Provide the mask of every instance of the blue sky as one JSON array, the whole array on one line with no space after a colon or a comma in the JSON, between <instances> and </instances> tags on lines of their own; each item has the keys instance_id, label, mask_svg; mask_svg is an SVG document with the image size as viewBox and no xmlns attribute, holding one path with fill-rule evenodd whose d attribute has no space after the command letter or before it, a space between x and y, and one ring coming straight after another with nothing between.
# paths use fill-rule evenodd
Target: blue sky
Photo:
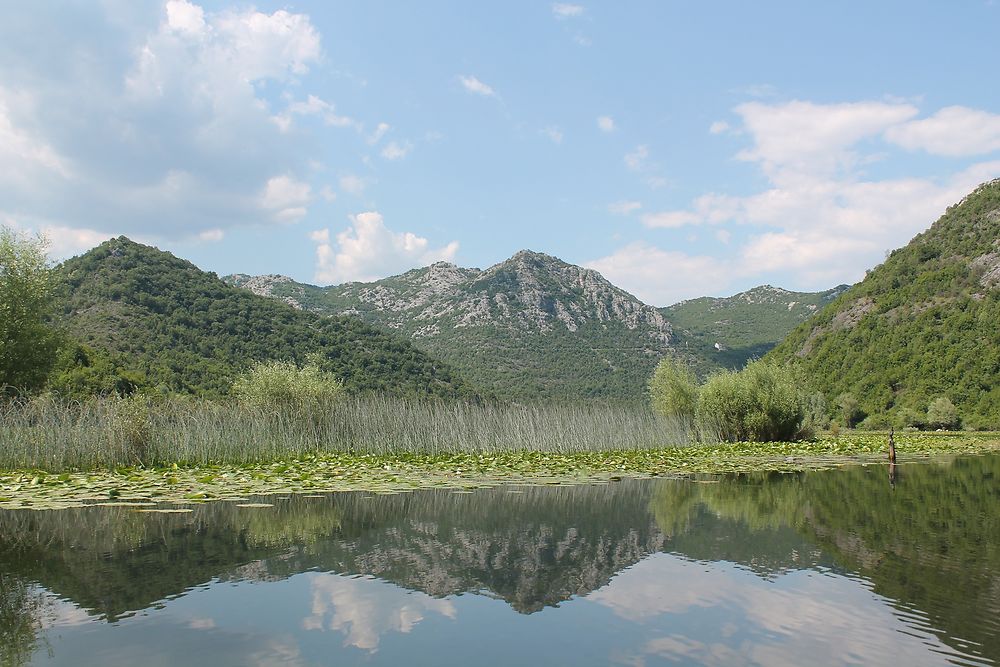
<instances>
[{"instance_id":1,"label":"blue sky","mask_svg":"<svg viewBox=\"0 0 1000 667\"><path fill-rule=\"evenodd\" d=\"M259 3L79 1L12 4L0 26L0 224L47 234L54 259L71 256L119 233L157 245L218 273L278 273L321 284L379 278L442 259L485 268L526 247L591 267L652 305L703 295L726 295L764 282L809 291L856 280L981 182L1000 176L999 5L989 1L923 2L350 2Z\"/></svg>"}]
</instances>

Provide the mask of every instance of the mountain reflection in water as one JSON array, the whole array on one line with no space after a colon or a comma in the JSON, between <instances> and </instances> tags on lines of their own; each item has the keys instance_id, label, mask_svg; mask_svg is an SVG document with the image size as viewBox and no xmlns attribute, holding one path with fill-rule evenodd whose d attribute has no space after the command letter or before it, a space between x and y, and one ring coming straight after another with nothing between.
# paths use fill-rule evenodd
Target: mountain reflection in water
<instances>
[{"instance_id":1,"label":"mountain reflection in water","mask_svg":"<svg viewBox=\"0 0 1000 667\"><path fill-rule=\"evenodd\" d=\"M797 474L735 475L716 479L627 481L602 486L497 488L467 493L436 491L380 496L355 494L267 499L274 507L254 508L227 503L194 504L186 514L142 514L126 507L0 512L0 664L126 664L159 660L195 664L325 664L336 662L451 664L524 662L654 664L665 661L722 664L958 663L995 664L1000 655L1000 456L900 466L895 486L890 486L884 465Z\"/></svg>"}]
</instances>

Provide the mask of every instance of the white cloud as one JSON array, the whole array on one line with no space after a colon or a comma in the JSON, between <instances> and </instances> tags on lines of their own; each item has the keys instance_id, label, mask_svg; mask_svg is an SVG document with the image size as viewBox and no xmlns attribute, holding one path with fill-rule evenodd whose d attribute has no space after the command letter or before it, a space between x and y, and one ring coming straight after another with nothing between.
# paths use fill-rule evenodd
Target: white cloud
<instances>
[{"instance_id":1,"label":"white cloud","mask_svg":"<svg viewBox=\"0 0 1000 667\"><path fill-rule=\"evenodd\" d=\"M556 3L552 5L552 14L558 19L576 18L582 16L585 11L585 7L576 4L564 3Z\"/></svg>"},{"instance_id":2,"label":"white cloud","mask_svg":"<svg viewBox=\"0 0 1000 667\"><path fill-rule=\"evenodd\" d=\"M549 138L549 140L556 144L561 144L564 138L563 130L557 126L548 126L542 130L542 134Z\"/></svg>"},{"instance_id":3,"label":"white cloud","mask_svg":"<svg viewBox=\"0 0 1000 667\"><path fill-rule=\"evenodd\" d=\"M710 134L716 135L724 133L730 130L730 125L725 121L715 121L710 125L709 130Z\"/></svg>"},{"instance_id":4,"label":"white cloud","mask_svg":"<svg viewBox=\"0 0 1000 667\"><path fill-rule=\"evenodd\" d=\"M184 0L168 0L165 7L167 15L167 26L174 30L198 35L203 33L206 27L203 8Z\"/></svg>"},{"instance_id":5,"label":"white cloud","mask_svg":"<svg viewBox=\"0 0 1000 667\"><path fill-rule=\"evenodd\" d=\"M337 197L336 193L331 186L327 185L322 188L320 192L320 196L323 200L327 202L331 202L335 201Z\"/></svg>"},{"instance_id":6,"label":"white cloud","mask_svg":"<svg viewBox=\"0 0 1000 667\"><path fill-rule=\"evenodd\" d=\"M286 175L280 175L268 180L261 195L261 207L273 213L274 219L280 222L296 222L307 214L306 206L311 200L311 187L306 183L300 182Z\"/></svg>"},{"instance_id":7,"label":"white cloud","mask_svg":"<svg viewBox=\"0 0 1000 667\"><path fill-rule=\"evenodd\" d=\"M459 243L454 241L441 248L431 248L429 240L409 232L395 232L385 226L382 216L376 212L364 212L350 217L351 227L337 234L335 243L331 243L330 231L326 229L311 233L310 238L317 243L317 261L315 280L320 283L331 284L353 281L371 281L438 261L451 261L458 251Z\"/></svg>"},{"instance_id":8,"label":"white cloud","mask_svg":"<svg viewBox=\"0 0 1000 667\"><path fill-rule=\"evenodd\" d=\"M613 118L609 116L599 116L597 119L597 125L600 130L607 133L613 132L617 129L615 122Z\"/></svg>"},{"instance_id":9,"label":"white cloud","mask_svg":"<svg viewBox=\"0 0 1000 667\"><path fill-rule=\"evenodd\" d=\"M350 194L357 196L363 194L366 187L366 182L361 178L355 175L350 174L340 177L339 182L340 189Z\"/></svg>"},{"instance_id":10,"label":"white cloud","mask_svg":"<svg viewBox=\"0 0 1000 667\"><path fill-rule=\"evenodd\" d=\"M903 103L869 102L823 105L800 101L771 105L752 103L736 107L753 145L739 154L739 158L757 163L771 183L767 189L742 197L711 193L695 198L687 209L644 214L641 221L649 228L675 228L691 225L744 225L754 228L735 260L719 267L731 276L764 281L777 274L795 279L794 287L805 289L861 280L865 270L881 262L884 251L903 245L977 185L1000 174L1000 162L982 162L945 178L906 178L866 180L861 168L872 158L860 149L879 150L875 143L883 136L903 142L909 139L931 146L939 135L926 129L938 127L911 120L918 109Z\"/></svg>"},{"instance_id":11,"label":"white cloud","mask_svg":"<svg viewBox=\"0 0 1000 667\"><path fill-rule=\"evenodd\" d=\"M684 299L719 293L728 286L730 278L723 271L719 271L719 260L706 256L694 256L674 251L666 251L643 242L636 242L621 248L608 256L587 262L583 266L596 270L613 283L630 292L646 303L657 306L670 305Z\"/></svg>"},{"instance_id":12,"label":"white cloud","mask_svg":"<svg viewBox=\"0 0 1000 667\"><path fill-rule=\"evenodd\" d=\"M745 103L736 107L734 111L741 116L744 126L753 138L754 146L737 154L738 159L759 163L769 177L776 180L792 180L807 176L832 176L854 166L858 162L854 147L862 139L877 136L890 127L910 119L918 113L916 107L906 104L878 102L863 102L822 105L803 101L793 101L788 103L771 105L758 102Z\"/></svg>"},{"instance_id":13,"label":"white cloud","mask_svg":"<svg viewBox=\"0 0 1000 667\"><path fill-rule=\"evenodd\" d=\"M397 161L407 156L411 151L413 147L412 143L408 142L400 143L392 141L385 146L381 152L381 156L386 159L392 161Z\"/></svg>"},{"instance_id":14,"label":"white cloud","mask_svg":"<svg viewBox=\"0 0 1000 667\"><path fill-rule=\"evenodd\" d=\"M223 240L225 235L224 231L220 229L209 229L198 234L199 240L210 242L218 242Z\"/></svg>"},{"instance_id":15,"label":"white cloud","mask_svg":"<svg viewBox=\"0 0 1000 667\"><path fill-rule=\"evenodd\" d=\"M469 92L475 94L488 97L497 97L495 90L490 86L481 81L476 76L469 76L459 76L459 79L464 88Z\"/></svg>"},{"instance_id":16,"label":"white cloud","mask_svg":"<svg viewBox=\"0 0 1000 667\"><path fill-rule=\"evenodd\" d=\"M885 135L888 140L908 150L914 151L921 150L937 155L953 157L983 155L1000 151L1000 115L959 106L950 106L942 109L928 118L912 121L889 128Z\"/></svg>"},{"instance_id":17,"label":"white cloud","mask_svg":"<svg viewBox=\"0 0 1000 667\"><path fill-rule=\"evenodd\" d=\"M453 620L458 612L451 600L434 598L422 592L405 591L393 585L370 578L356 578L327 574L313 575L311 583L312 595L311 615L302 620L302 628L309 631L332 631L344 634L344 644L373 653L377 651L382 637L391 632L407 634L429 614L436 614Z\"/></svg>"},{"instance_id":18,"label":"white cloud","mask_svg":"<svg viewBox=\"0 0 1000 667\"><path fill-rule=\"evenodd\" d=\"M368 139L368 143L373 145L379 142L391 128L389 124L384 122L380 122L372 134Z\"/></svg>"},{"instance_id":19,"label":"white cloud","mask_svg":"<svg viewBox=\"0 0 1000 667\"><path fill-rule=\"evenodd\" d=\"M651 628L660 627L669 633L671 626L683 628L696 619L721 613L740 618L739 628L722 627L698 637L677 633L654 637L633 647L634 654L621 656L623 664L646 664L646 658L657 658L656 662L708 665L756 664L790 666L809 664L921 664L940 661L940 652L950 653L949 649L927 629L911 625L883 598L859 580L802 570L780 574L777 581L761 577L732 564L691 562L671 555L657 554L618 574L609 585L585 597L585 604L597 604L621 618ZM886 636L901 637L900 641L889 643L883 640Z\"/></svg>"},{"instance_id":20,"label":"white cloud","mask_svg":"<svg viewBox=\"0 0 1000 667\"><path fill-rule=\"evenodd\" d=\"M121 15L99 3L87 7L87 31L68 19L63 22L42 3L24 5L20 26L0 25L0 209L51 228L112 228L121 233L156 238L197 238L200 233L272 221L276 212L265 204L269 180L277 173L303 173L318 148L288 141L282 134L295 117L314 113L333 125L342 122L329 103L310 95L275 114L271 100L295 100L289 92L321 57L320 36L306 15L281 10L270 13L235 8L212 13L189 1L173 0L151 9L142 7Z\"/></svg>"},{"instance_id":21,"label":"white cloud","mask_svg":"<svg viewBox=\"0 0 1000 667\"><path fill-rule=\"evenodd\" d=\"M720 242L724 244L729 244L732 237L732 233L727 230L723 229L718 229L714 234L715 238Z\"/></svg>"},{"instance_id":22,"label":"white cloud","mask_svg":"<svg viewBox=\"0 0 1000 667\"><path fill-rule=\"evenodd\" d=\"M646 166L646 162L649 156L648 146L644 145L638 145L632 152L628 153L624 156L624 161L627 167L633 171L642 171Z\"/></svg>"},{"instance_id":23,"label":"white cloud","mask_svg":"<svg viewBox=\"0 0 1000 667\"><path fill-rule=\"evenodd\" d=\"M614 215L625 216L643 208L641 202L635 201L622 200L611 204L608 207L609 212Z\"/></svg>"},{"instance_id":24,"label":"white cloud","mask_svg":"<svg viewBox=\"0 0 1000 667\"><path fill-rule=\"evenodd\" d=\"M271 117L282 132L288 132L291 128L293 116L318 116L328 125L338 127L361 127L358 123L350 117L337 115L333 104L327 102L314 95L309 95L305 102L293 102L281 113Z\"/></svg>"},{"instance_id":25,"label":"white cloud","mask_svg":"<svg viewBox=\"0 0 1000 667\"><path fill-rule=\"evenodd\" d=\"M650 228L677 228L698 223L700 219L696 214L686 211L667 211L665 212L651 213L641 216L641 220L644 225Z\"/></svg>"},{"instance_id":26,"label":"white cloud","mask_svg":"<svg viewBox=\"0 0 1000 667\"><path fill-rule=\"evenodd\" d=\"M3 225L20 232L31 234L39 234L45 239L47 247L47 254L53 261L59 261L82 253L115 236L115 234L99 230L47 225L31 225L11 217L5 217L2 221Z\"/></svg>"}]
</instances>

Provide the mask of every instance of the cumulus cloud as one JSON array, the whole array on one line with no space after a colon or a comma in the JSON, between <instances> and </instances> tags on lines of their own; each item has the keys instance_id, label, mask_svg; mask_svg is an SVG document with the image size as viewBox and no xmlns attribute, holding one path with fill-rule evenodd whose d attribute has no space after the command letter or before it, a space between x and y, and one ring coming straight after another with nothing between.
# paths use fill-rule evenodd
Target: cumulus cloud
<instances>
[{"instance_id":1,"label":"cumulus cloud","mask_svg":"<svg viewBox=\"0 0 1000 667\"><path fill-rule=\"evenodd\" d=\"M306 183L300 182L286 175L279 175L268 180L261 195L261 206L272 213L277 222L296 222L307 213L306 206L311 199L311 187Z\"/></svg>"},{"instance_id":2,"label":"cumulus cloud","mask_svg":"<svg viewBox=\"0 0 1000 667\"><path fill-rule=\"evenodd\" d=\"M711 294L718 294L728 286L731 277L718 270L720 261L708 256L694 256L679 252L664 250L643 242L635 242L619 249L610 255L587 262L583 266L596 270L613 283L628 291L646 303L657 306L670 305L684 299ZM678 276L683 276L684 280L678 280Z\"/></svg>"},{"instance_id":3,"label":"cumulus cloud","mask_svg":"<svg viewBox=\"0 0 1000 667\"><path fill-rule=\"evenodd\" d=\"M738 159L759 163L767 175L774 179L794 179L800 175L815 176L831 176L857 165L856 144L863 139L876 136L893 126L910 119L918 113L917 108L908 104L877 102L866 102L831 104L820 104L804 101L794 101L781 104L770 104L751 102L737 106L734 111L741 117L746 131L753 137L753 146L737 154Z\"/></svg>"},{"instance_id":4,"label":"cumulus cloud","mask_svg":"<svg viewBox=\"0 0 1000 667\"><path fill-rule=\"evenodd\" d=\"M487 97L496 97L497 95L494 89L474 76L470 76L461 75L459 80L465 90L471 93Z\"/></svg>"},{"instance_id":5,"label":"cumulus cloud","mask_svg":"<svg viewBox=\"0 0 1000 667\"><path fill-rule=\"evenodd\" d=\"M982 162L945 177L866 179L864 167L873 157L864 151L883 138L909 147L941 152L945 150L934 143L947 134L941 119L958 119L952 128L965 126L971 116L980 119L983 132L977 140L987 146L990 134L988 116L940 112L925 120L912 120L919 111L912 105L895 102L863 102L825 105L798 101L777 104L749 103L735 107L751 144L736 156L759 166L770 186L746 197L710 192L695 198L687 208L646 213L640 219L647 228L672 229L694 225L717 225L716 238L726 243L732 236L725 226L740 225L750 228L737 260L725 263L724 271L734 277L754 277L762 282L775 275L792 276L797 288L821 288L840 282L854 282L862 278L866 269L880 262L885 251L904 244L977 185L1000 174L1000 162ZM971 144L954 150L971 150Z\"/></svg>"},{"instance_id":6,"label":"cumulus cloud","mask_svg":"<svg viewBox=\"0 0 1000 667\"><path fill-rule=\"evenodd\" d=\"M36 226L89 229L97 226L136 236L163 238L189 237L244 224L266 224L277 219L266 195L276 173L304 173L313 157L310 150L289 142L283 134L297 117L314 115L333 125L347 122L334 113L333 104L312 95L296 101L289 91L321 59L321 37L306 15L280 10L270 13L247 8L210 12L187 0L171 0L158 7L137 7L124 18L98 3L70 13L44 3L27 4L17 24L0 25L0 212L31 219ZM272 100L292 100L282 109L272 110ZM80 30L80 17L87 21L87 30Z\"/></svg>"},{"instance_id":7,"label":"cumulus cloud","mask_svg":"<svg viewBox=\"0 0 1000 667\"><path fill-rule=\"evenodd\" d=\"M960 106L952 106L940 110L928 118L915 120L889 128L886 132L886 139L908 150L915 151L920 150L937 155L953 157L983 155L1000 151L1000 115Z\"/></svg>"},{"instance_id":8,"label":"cumulus cloud","mask_svg":"<svg viewBox=\"0 0 1000 667\"><path fill-rule=\"evenodd\" d=\"M317 243L315 280L319 283L328 284L356 281L367 282L439 261L452 261L459 248L458 242L454 241L441 248L431 248L429 240L410 232L396 232L386 227L380 214L373 211L350 216L351 226L338 234L332 241L330 230L324 229L311 233L310 238Z\"/></svg>"},{"instance_id":9,"label":"cumulus cloud","mask_svg":"<svg viewBox=\"0 0 1000 667\"><path fill-rule=\"evenodd\" d=\"M609 116L599 116L597 119L597 125L600 130L608 133L613 132L617 129L615 122L613 118Z\"/></svg>"}]
</instances>

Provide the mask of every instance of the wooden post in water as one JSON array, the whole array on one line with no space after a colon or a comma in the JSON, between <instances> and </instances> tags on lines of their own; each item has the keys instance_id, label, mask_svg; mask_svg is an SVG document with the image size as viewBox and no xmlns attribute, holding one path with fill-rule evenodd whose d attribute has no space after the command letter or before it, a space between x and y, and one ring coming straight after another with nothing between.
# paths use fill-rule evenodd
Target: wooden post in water
<instances>
[{"instance_id":1,"label":"wooden post in water","mask_svg":"<svg viewBox=\"0 0 1000 667\"><path fill-rule=\"evenodd\" d=\"M890 464L896 464L896 454L894 438L894 429L891 428L890 431L888 445L889 447L888 456Z\"/></svg>"}]
</instances>

